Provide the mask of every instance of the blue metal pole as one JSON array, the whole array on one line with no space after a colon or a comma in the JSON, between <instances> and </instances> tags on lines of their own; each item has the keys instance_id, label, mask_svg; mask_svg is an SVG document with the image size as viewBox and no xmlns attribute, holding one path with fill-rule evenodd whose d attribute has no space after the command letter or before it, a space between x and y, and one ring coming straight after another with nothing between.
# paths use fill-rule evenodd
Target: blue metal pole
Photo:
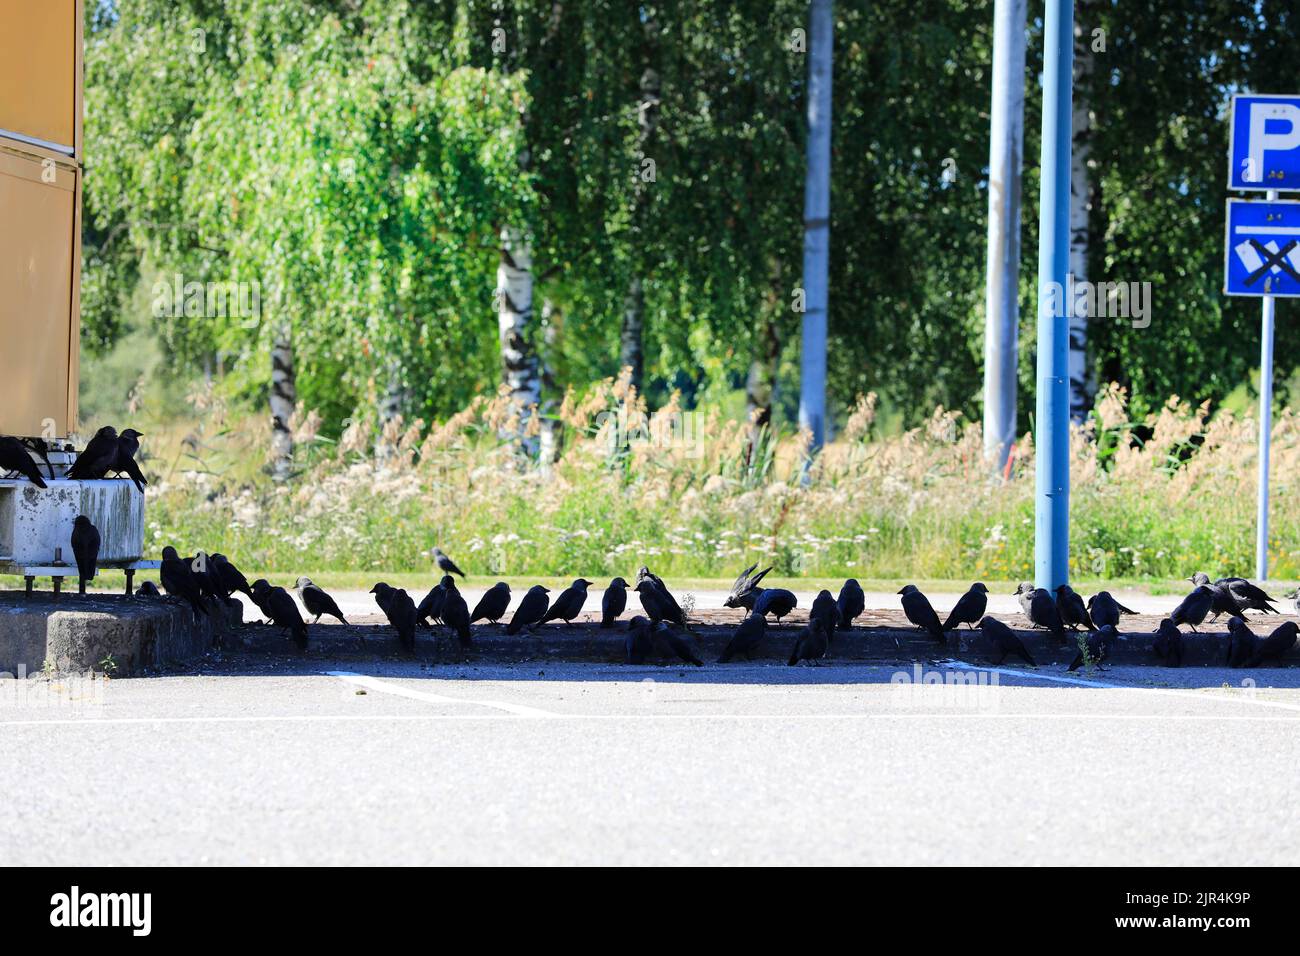
<instances>
[{"instance_id":1,"label":"blue metal pole","mask_svg":"<svg viewBox=\"0 0 1300 956\"><path fill-rule=\"evenodd\" d=\"M1037 346L1035 545L1035 578L1037 586L1051 589L1068 582L1069 480L1069 412L1068 329L1071 291L1067 279L1068 266L1072 99L1073 0L1046 0L1040 180L1039 271Z\"/></svg>"}]
</instances>

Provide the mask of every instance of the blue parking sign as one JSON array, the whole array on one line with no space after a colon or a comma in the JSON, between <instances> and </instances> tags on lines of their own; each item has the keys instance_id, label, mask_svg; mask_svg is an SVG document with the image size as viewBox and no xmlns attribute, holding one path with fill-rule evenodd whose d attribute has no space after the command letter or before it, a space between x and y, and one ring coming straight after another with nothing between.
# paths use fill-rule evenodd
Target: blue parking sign
<instances>
[{"instance_id":1,"label":"blue parking sign","mask_svg":"<svg viewBox=\"0 0 1300 956\"><path fill-rule=\"evenodd\" d=\"M1227 205L1225 294L1242 296L1281 296L1300 297L1300 201L1265 201L1229 199Z\"/></svg>"},{"instance_id":2,"label":"blue parking sign","mask_svg":"<svg viewBox=\"0 0 1300 956\"><path fill-rule=\"evenodd\" d=\"M1270 190L1289 191L1300 190L1300 95L1238 95L1233 97L1230 124L1230 155L1229 188L1235 190Z\"/></svg>"}]
</instances>

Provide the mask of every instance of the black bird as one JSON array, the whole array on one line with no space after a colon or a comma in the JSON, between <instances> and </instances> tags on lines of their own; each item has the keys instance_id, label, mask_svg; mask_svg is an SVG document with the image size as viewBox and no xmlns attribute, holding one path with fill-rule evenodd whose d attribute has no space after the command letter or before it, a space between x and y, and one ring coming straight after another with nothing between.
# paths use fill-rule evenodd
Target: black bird
<instances>
[{"instance_id":1,"label":"black bird","mask_svg":"<svg viewBox=\"0 0 1300 956\"><path fill-rule=\"evenodd\" d=\"M759 582L772 570L771 566L756 574L754 573L757 566L756 562L742 571L735 581L727 597L723 602L725 607L752 609L757 598L761 593L763 589L758 587Z\"/></svg>"},{"instance_id":2,"label":"black bird","mask_svg":"<svg viewBox=\"0 0 1300 956\"><path fill-rule=\"evenodd\" d=\"M54 469L49 458L49 453L50 449L48 444L43 438L37 437L32 437L19 440L30 451L40 456L40 460L45 464L46 469L46 473L52 480L54 477Z\"/></svg>"},{"instance_id":3,"label":"black bird","mask_svg":"<svg viewBox=\"0 0 1300 956\"><path fill-rule=\"evenodd\" d=\"M271 586L266 579L256 579L251 586L251 599L265 618L269 621L270 617L270 612L265 604L265 600L270 590Z\"/></svg>"},{"instance_id":4,"label":"black bird","mask_svg":"<svg viewBox=\"0 0 1300 956\"><path fill-rule=\"evenodd\" d=\"M144 477L135 459L139 446L139 438L143 434L131 428L126 428L118 436L115 457L112 465L108 470L120 474L125 472L133 482L138 490L143 493L145 487L148 483Z\"/></svg>"},{"instance_id":5,"label":"black bird","mask_svg":"<svg viewBox=\"0 0 1300 956\"><path fill-rule=\"evenodd\" d=\"M135 596L140 597L156 598L162 596L155 582L145 580L136 590Z\"/></svg>"},{"instance_id":6,"label":"black bird","mask_svg":"<svg viewBox=\"0 0 1300 956\"><path fill-rule=\"evenodd\" d=\"M15 438L0 435L0 473L16 472L21 474L39 488L43 489L48 487L41 475L38 466L25 446Z\"/></svg>"},{"instance_id":7,"label":"black bird","mask_svg":"<svg viewBox=\"0 0 1300 956\"><path fill-rule=\"evenodd\" d=\"M306 577L299 577L296 581L294 587L299 591L303 605L310 614L314 615L315 620L311 623L317 624L322 616L328 615L333 617L343 624L348 624L335 600L329 594ZM214 559L219 556L213 555Z\"/></svg>"},{"instance_id":8,"label":"black bird","mask_svg":"<svg viewBox=\"0 0 1300 956\"><path fill-rule=\"evenodd\" d=\"M602 598L602 617L600 627L605 628L610 628L626 608L628 583L621 577L615 577L611 581Z\"/></svg>"},{"instance_id":9,"label":"black bird","mask_svg":"<svg viewBox=\"0 0 1300 956\"><path fill-rule=\"evenodd\" d=\"M669 650L683 661L698 667L703 666L703 661L697 656L687 640L675 630L670 622L664 620L655 625L653 635Z\"/></svg>"},{"instance_id":10,"label":"black bird","mask_svg":"<svg viewBox=\"0 0 1300 956\"><path fill-rule=\"evenodd\" d=\"M288 591L281 587L272 587L263 579L259 579L254 588L256 602L273 624L289 631L292 638L299 650L305 650L308 638L307 626L296 603Z\"/></svg>"},{"instance_id":11,"label":"black bird","mask_svg":"<svg viewBox=\"0 0 1300 956\"><path fill-rule=\"evenodd\" d=\"M1181 631L1176 627L1170 618L1163 618L1159 625L1153 647L1154 653L1169 667L1180 667L1183 659L1183 644Z\"/></svg>"},{"instance_id":12,"label":"black bird","mask_svg":"<svg viewBox=\"0 0 1300 956\"><path fill-rule=\"evenodd\" d=\"M190 567L193 578L198 585L202 596L223 599L228 596L224 588L210 556L205 552L200 550L191 558L186 559Z\"/></svg>"},{"instance_id":13,"label":"black bird","mask_svg":"<svg viewBox=\"0 0 1300 956\"><path fill-rule=\"evenodd\" d=\"M944 641L944 630L935 611L926 596L914 585L909 584L898 592L907 619L914 625L928 632L937 640Z\"/></svg>"},{"instance_id":14,"label":"black bird","mask_svg":"<svg viewBox=\"0 0 1300 956\"><path fill-rule=\"evenodd\" d=\"M553 602L540 623L545 623L555 620L563 620L567 625L580 614L587 598L587 589L593 583L583 578L575 579L571 586L562 591Z\"/></svg>"},{"instance_id":15,"label":"black bird","mask_svg":"<svg viewBox=\"0 0 1300 956\"><path fill-rule=\"evenodd\" d=\"M855 619L862 614L865 608L865 597L858 580L850 578L843 585L837 599L837 606L839 618L837 629L850 630Z\"/></svg>"},{"instance_id":16,"label":"black bird","mask_svg":"<svg viewBox=\"0 0 1300 956\"><path fill-rule=\"evenodd\" d=\"M1079 651L1068 668L1072 673L1084 665L1086 652L1086 663L1100 665L1108 658L1118 634L1114 626L1107 624L1096 630L1090 632L1084 637Z\"/></svg>"},{"instance_id":17,"label":"black bird","mask_svg":"<svg viewBox=\"0 0 1300 956\"><path fill-rule=\"evenodd\" d=\"M114 426L104 426L98 430L77 458L67 473L67 478L77 480L96 480L104 478L116 462L118 453L118 435Z\"/></svg>"},{"instance_id":18,"label":"black bird","mask_svg":"<svg viewBox=\"0 0 1300 956\"><path fill-rule=\"evenodd\" d=\"M440 582L429 591L419 604L417 610L417 622L430 626L441 619L442 610L446 595L446 585ZM449 576L445 574L443 580Z\"/></svg>"},{"instance_id":19,"label":"black bird","mask_svg":"<svg viewBox=\"0 0 1300 956\"><path fill-rule=\"evenodd\" d=\"M1196 587L1205 587L1212 593L1212 600L1210 610L1214 616L1210 618L1210 623L1214 623L1223 614L1244 619L1244 611L1228 586L1222 582L1211 582L1208 576L1202 572L1196 572L1189 580Z\"/></svg>"},{"instance_id":20,"label":"black bird","mask_svg":"<svg viewBox=\"0 0 1300 956\"><path fill-rule=\"evenodd\" d=\"M634 589L639 595L643 607L652 622L657 623L667 621L683 628L687 627L684 612L658 579L652 576L648 576L638 582Z\"/></svg>"},{"instance_id":21,"label":"black bird","mask_svg":"<svg viewBox=\"0 0 1300 956\"><path fill-rule=\"evenodd\" d=\"M437 547L432 548L432 555L438 567L446 574L450 574L459 575L463 579L465 575L448 556Z\"/></svg>"},{"instance_id":22,"label":"black bird","mask_svg":"<svg viewBox=\"0 0 1300 956\"><path fill-rule=\"evenodd\" d=\"M984 615L987 605L987 599L988 589L982 582L974 582L953 607L942 626L944 632L956 629L965 624L973 628Z\"/></svg>"},{"instance_id":23,"label":"black bird","mask_svg":"<svg viewBox=\"0 0 1300 956\"><path fill-rule=\"evenodd\" d=\"M534 625L540 622L547 612L549 601L548 596L550 590L540 585L534 585L526 593L516 609L506 630L507 635L517 634L523 627Z\"/></svg>"},{"instance_id":24,"label":"black bird","mask_svg":"<svg viewBox=\"0 0 1300 956\"><path fill-rule=\"evenodd\" d=\"M763 616L770 614L774 615L778 623L797 606L797 599L794 593L785 589L771 588L762 590L754 604L753 611Z\"/></svg>"},{"instance_id":25,"label":"black bird","mask_svg":"<svg viewBox=\"0 0 1300 956\"><path fill-rule=\"evenodd\" d=\"M1093 630L1094 624L1082 599L1068 584L1061 584L1056 590L1056 601L1058 613L1064 625L1076 630L1081 627Z\"/></svg>"},{"instance_id":26,"label":"black bird","mask_svg":"<svg viewBox=\"0 0 1300 956\"><path fill-rule=\"evenodd\" d=\"M1300 628L1295 621L1285 621L1267 637L1259 640L1255 644L1253 653L1246 663L1248 667L1257 667L1266 660L1280 661L1283 655L1287 653L1295 645Z\"/></svg>"},{"instance_id":27,"label":"black bird","mask_svg":"<svg viewBox=\"0 0 1300 956\"><path fill-rule=\"evenodd\" d=\"M174 547L168 546L163 549L159 572L159 581L168 594L188 601L195 613L207 615L208 611L203 603L201 587L188 562L181 559Z\"/></svg>"},{"instance_id":28,"label":"black bird","mask_svg":"<svg viewBox=\"0 0 1300 956\"><path fill-rule=\"evenodd\" d=\"M626 663L635 665L644 664L647 657L653 650L653 640L651 635L652 625L649 619L638 614L628 621L625 643Z\"/></svg>"},{"instance_id":29,"label":"black bird","mask_svg":"<svg viewBox=\"0 0 1300 956\"><path fill-rule=\"evenodd\" d=\"M1201 624L1210 612L1215 600L1215 593L1209 586L1197 586L1192 592L1187 595L1170 616L1172 623L1176 625L1188 624L1195 632L1197 624ZM1241 618L1240 612L1232 619L1237 620Z\"/></svg>"},{"instance_id":30,"label":"black bird","mask_svg":"<svg viewBox=\"0 0 1300 956\"><path fill-rule=\"evenodd\" d=\"M836 600L827 589L822 589L816 596L810 608L809 619L822 622L828 635L832 635L839 625L839 612Z\"/></svg>"},{"instance_id":31,"label":"black bird","mask_svg":"<svg viewBox=\"0 0 1300 956\"><path fill-rule=\"evenodd\" d=\"M214 553L210 558L210 571L212 579L219 584L223 596L229 598L233 593L238 592L251 596L250 586L245 576L224 554Z\"/></svg>"},{"instance_id":32,"label":"black bird","mask_svg":"<svg viewBox=\"0 0 1300 956\"><path fill-rule=\"evenodd\" d=\"M1215 585L1225 587L1236 603L1242 610L1253 609L1268 613L1278 614L1277 608L1272 605L1276 601L1262 589L1248 581L1238 577L1230 577L1217 580Z\"/></svg>"},{"instance_id":33,"label":"black bird","mask_svg":"<svg viewBox=\"0 0 1300 956\"><path fill-rule=\"evenodd\" d=\"M1063 643L1066 643L1065 627L1055 601L1049 591L1043 588L1035 588L1029 598L1029 619L1033 625L1047 629Z\"/></svg>"},{"instance_id":34,"label":"black bird","mask_svg":"<svg viewBox=\"0 0 1300 956\"><path fill-rule=\"evenodd\" d=\"M1229 618L1228 626L1229 636L1225 663L1232 668L1237 668L1246 664L1251 658L1255 651L1257 638L1242 618Z\"/></svg>"},{"instance_id":35,"label":"black bird","mask_svg":"<svg viewBox=\"0 0 1300 956\"><path fill-rule=\"evenodd\" d=\"M452 576L448 574L443 579L445 594L440 616L447 627L455 633L461 646L464 648L472 646L469 609L463 596L459 591Z\"/></svg>"},{"instance_id":36,"label":"black bird","mask_svg":"<svg viewBox=\"0 0 1300 956\"><path fill-rule=\"evenodd\" d=\"M507 582L501 581L494 585L485 592L476 605L470 617L471 624L481 620L487 620L495 624L499 622L508 607L511 596L511 590Z\"/></svg>"},{"instance_id":37,"label":"black bird","mask_svg":"<svg viewBox=\"0 0 1300 956\"><path fill-rule=\"evenodd\" d=\"M991 646L994 658L992 662L995 666L1001 664L1009 654L1017 656L1033 667L1037 664L1025 648L1022 642L1012 629L1004 623L990 616L985 616L977 625Z\"/></svg>"},{"instance_id":38,"label":"black bird","mask_svg":"<svg viewBox=\"0 0 1300 956\"><path fill-rule=\"evenodd\" d=\"M99 531L86 515L79 515L74 520L71 536L71 547L78 569L79 593L85 594L86 582L95 578L98 557L101 545L101 537Z\"/></svg>"},{"instance_id":39,"label":"black bird","mask_svg":"<svg viewBox=\"0 0 1300 956\"><path fill-rule=\"evenodd\" d=\"M1087 609L1095 626L1102 627L1109 624L1117 628L1122 614L1127 614L1131 615L1136 613L1118 602L1109 592L1103 590L1090 597L1087 603Z\"/></svg>"},{"instance_id":40,"label":"black bird","mask_svg":"<svg viewBox=\"0 0 1300 956\"><path fill-rule=\"evenodd\" d=\"M766 633L766 618L759 614L751 613L738 626L732 638L718 659L718 663L728 663L739 654L751 660Z\"/></svg>"},{"instance_id":41,"label":"black bird","mask_svg":"<svg viewBox=\"0 0 1300 956\"><path fill-rule=\"evenodd\" d=\"M793 648L788 662L788 666L794 666L802 660L813 662L824 658L829 647L830 635L824 624L821 620L810 620L808 624L800 633Z\"/></svg>"},{"instance_id":42,"label":"black bird","mask_svg":"<svg viewBox=\"0 0 1300 956\"><path fill-rule=\"evenodd\" d=\"M396 632L399 642L406 653L413 654L415 650L416 608L408 593L403 589L392 587L381 581L369 592L375 595L377 603Z\"/></svg>"}]
</instances>

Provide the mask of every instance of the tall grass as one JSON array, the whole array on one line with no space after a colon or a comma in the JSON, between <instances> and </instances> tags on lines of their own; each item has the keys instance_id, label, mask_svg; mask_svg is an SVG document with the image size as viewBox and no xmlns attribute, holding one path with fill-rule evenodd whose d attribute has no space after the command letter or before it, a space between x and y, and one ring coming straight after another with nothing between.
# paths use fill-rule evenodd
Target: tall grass
<instances>
[{"instance_id":1,"label":"tall grass","mask_svg":"<svg viewBox=\"0 0 1300 956\"><path fill-rule=\"evenodd\" d=\"M319 437L320 419L301 409L295 420L299 474L278 486L262 473L268 429L252 416L235 422L210 392L193 395L194 417L183 435L156 443L149 469L163 477L150 488L148 548L221 549L247 567L275 571L427 571L421 552L437 542L480 574L612 576L649 562L661 575L726 578L753 560L774 564L778 576L1014 580L1033 576L1033 447L1028 435L1016 443L1007 478L991 478L983 461L981 427L939 407L924 427L886 438L874 434L875 397L861 398L841 433L805 471L807 435L779 435L707 411L683 413L675 400L651 414L625 378L567 396L558 414L559 450L553 462L539 463L519 454L517 437L535 438L540 421L523 418L504 396L481 399L443 423L355 420L335 443ZM1129 422L1124 391L1113 385L1100 396L1091 422L1073 433L1071 565L1074 576L1184 578L1194 571L1246 574L1252 562L1256 452L1255 422L1172 400L1144 422ZM1279 578L1297 576L1300 541L1292 481L1300 455L1300 422L1288 409L1275 417L1272 562Z\"/></svg>"}]
</instances>

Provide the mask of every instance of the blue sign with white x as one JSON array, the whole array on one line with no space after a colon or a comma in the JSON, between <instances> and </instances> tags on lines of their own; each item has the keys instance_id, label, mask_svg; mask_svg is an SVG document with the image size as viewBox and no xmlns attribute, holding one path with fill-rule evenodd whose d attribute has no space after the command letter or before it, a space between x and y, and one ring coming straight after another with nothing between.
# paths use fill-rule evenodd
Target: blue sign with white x
<instances>
[{"instance_id":1,"label":"blue sign with white x","mask_svg":"<svg viewBox=\"0 0 1300 956\"><path fill-rule=\"evenodd\" d=\"M1228 199L1224 293L1229 295L1260 296L1266 295L1300 297L1300 201L1261 201Z\"/></svg>"},{"instance_id":2,"label":"blue sign with white x","mask_svg":"<svg viewBox=\"0 0 1300 956\"><path fill-rule=\"evenodd\" d=\"M1230 155L1229 188L1235 190L1300 190L1300 95L1238 95L1233 98L1230 126Z\"/></svg>"}]
</instances>

